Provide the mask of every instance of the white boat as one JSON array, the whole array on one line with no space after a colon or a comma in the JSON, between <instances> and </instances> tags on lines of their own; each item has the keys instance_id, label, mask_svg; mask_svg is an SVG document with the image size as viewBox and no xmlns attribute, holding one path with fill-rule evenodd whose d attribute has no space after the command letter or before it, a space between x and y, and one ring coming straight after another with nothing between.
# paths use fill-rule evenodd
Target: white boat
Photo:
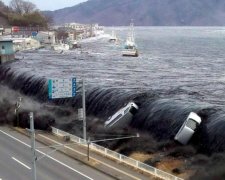
<instances>
[{"instance_id":1,"label":"white boat","mask_svg":"<svg viewBox=\"0 0 225 180\"><path fill-rule=\"evenodd\" d=\"M113 29L112 34L110 37L109 42L117 42L118 40L117 36L114 30Z\"/></svg>"},{"instance_id":2,"label":"white boat","mask_svg":"<svg viewBox=\"0 0 225 180\"><path fill-rule=\"evenodd\" d=\"M70 49L72 49L81 48L81 44L79 43L77 43L79 42L75 40L73 41L72 41L68 44L70 44Z\"/></svg>"},{"instance_id":3,"label":"white boat","mask_svg":"<svg viewBox=\"0 0 225 180\"><path fill-rule=\"evenodd\" d=\"M59 43L61 44L56 44L52 46L53 50L58 51L65 51L66 49L66 51L70 49L69 45L64 43Z\"/></svg>"},{"instance_id":4,"label":"white boat","mask_svg":"<svg viewBox=\"0 0 225 180\"><path fill-rule=\"evenodd\" d=\"M125 56L138 57L139 53L138 55L138 50L135 42L134 31L134 26L133 22L131 22L130 27L130 32L128 34L125 44L124 50L122 51L122 55Z\"/></svg>"},{"instance_id":5,"label":"white boat","mask_svg":"<svg viewBox=\"0 0 225 180\"><path fill-rule=\"evenodd\" d=\"M136 49L125 49L127 50L123 50L122 53L123 56L134 57L138 57L139 53L138 55L138 50Z\"/></svg>"}]
</instances>

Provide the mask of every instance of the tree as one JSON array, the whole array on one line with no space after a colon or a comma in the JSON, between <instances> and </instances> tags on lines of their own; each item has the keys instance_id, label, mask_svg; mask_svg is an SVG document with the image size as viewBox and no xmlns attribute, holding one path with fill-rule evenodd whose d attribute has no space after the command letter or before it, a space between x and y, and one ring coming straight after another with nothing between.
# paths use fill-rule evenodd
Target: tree
<instances>
[{"instance_id":1,"label":"tree","mask_svg":"<svg viewBox=\"0 0 225 180\"><path fill-rule=\"evenodd\" d=\"M0 0L0 7L4 7L6 5Z\"/></svg>"},{"instance_id":2,"label":"tree","mask_svg":"<svg viewBox=\"0 0 225 180\"><path fill-rule=\"evenodd\" d=\"M35 27L37 26L47 28L48 25L47 22L46 18L37 11L34 12L22 15L18 15L10 14L8 20L9 18L9 22L11 25L22 26L27 26L27 27L31 26Z\"/></svg>"},{"instance_id":3,"label":"tree","mask_svg":"<svg viewBox=\"0 0 225 180\"><path fill-rule=\"evenodd\" d=\"M41 14L41 12L37 9L36 5L28 1L20 0L11 0L10 5L10 6L12 10L9 14L8 12L8 20L11 25L22 26L33 26L38 27L47 28L50 23L52 23L52 19L51 17L47 17Z\"/></svg>"},{"instance_id":4,"label":"tree","mask_svg":"<svg viewBox=\"0 0 225 180\"><path fill-rule=\"evenodd\" d=\"M28 1L18 0L11 0L10 5L10 6L16 13L21 14L19 15L31 13L37 10L36 5Z\"/></svg>"},{"instance_id":5,"label":"tree","mask_svg":"<svg viewBox=\"0 0 225 180\"><path fill-rule=\"evenodd\" d=\"M36 9L36 5L30 2L26 1L25 0L22 4L23 6L23 10L25 14L34 12L35 10L36 12L37 7Z\"/></svg>"},{"instance_id":6,"label":"tree","mask_svg":"<svg viewBox=\"0 0 225 180\"><path fill-rule=\"evenodd\" d=\"M23 14L23 1L21 0L11 0L10 5L11 8L17 13L21 15Z\"/></svg>"},{"instance_id":7,"label":"tree","mask_svg":"<svg viewBox=\"0 0 225 180\"><path fill-rule=\"evenodd\" d=\"M0 12L2 13L6 11L7 11L7 7L1 0L0 3Z\"/></svg>"}]
</instances>

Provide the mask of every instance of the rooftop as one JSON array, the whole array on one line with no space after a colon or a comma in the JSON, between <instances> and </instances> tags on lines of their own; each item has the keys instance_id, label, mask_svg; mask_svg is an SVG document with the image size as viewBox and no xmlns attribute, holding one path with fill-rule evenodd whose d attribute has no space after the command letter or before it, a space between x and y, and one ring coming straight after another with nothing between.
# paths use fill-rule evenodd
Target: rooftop
<instances>
[{"instance_id":1,"label":"rooftop","mask_svg":"<svg viewBox=\"0 0 225 180\"><path fill-rule=\"evenodd\" d=\"M3 42L11 42L13 41L9 39L9 40L4 39L0 39L0 43Z\"/></svg>"}]
</instances>

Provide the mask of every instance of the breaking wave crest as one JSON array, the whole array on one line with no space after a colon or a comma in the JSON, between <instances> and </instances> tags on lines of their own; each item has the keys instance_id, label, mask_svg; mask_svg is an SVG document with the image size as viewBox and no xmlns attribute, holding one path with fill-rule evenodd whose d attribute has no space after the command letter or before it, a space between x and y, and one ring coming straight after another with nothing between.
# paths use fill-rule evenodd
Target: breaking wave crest
<instances>
[{"instance_id":1,"label":"breaking wave crest","mask_svg":"<svg viewBox=\"0 0 225 180\"><path fill-rule=\"evenodd\" d=\"M173 98L169 98L159 92L148 90L141 90L139 91L114 88L92 87L88 87L86 99L87 113L88 116L94 116L100 119L101 124L116 111L130 101L134 101L139 107L138 113L134 117L130 125L133 128L135 128L141 131L147 132L155 137L159 141L173 139L190 112L195 112L203 119L200 127L194 135L191 142L196 148L203 152L209 153L212 152L220 152L225 150L225 111L220 107L203 105L202 103L196 102L187 102ZM38 99L41 102L48 102L47 79L43 77L39 77L26 73L22 73L13 69L6 65L0 67L0 82L5 85L28 96ZM78 94L75 98L67 99L57 99L52 102L57 104L69 106L77 108L81 106L81 94ZM167 93L171 95L171 91Z\"/></svg>"}]
</instances>

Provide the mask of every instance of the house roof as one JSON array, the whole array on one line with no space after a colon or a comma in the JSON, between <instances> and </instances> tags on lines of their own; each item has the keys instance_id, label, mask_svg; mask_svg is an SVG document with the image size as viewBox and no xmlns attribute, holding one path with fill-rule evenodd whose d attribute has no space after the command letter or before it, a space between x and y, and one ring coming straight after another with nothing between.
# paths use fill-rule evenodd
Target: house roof
<instances>
[{"instance_id":1,"label":"house roof","mask_svg":"<svg viewBox=\"0 0 225 180\"><path fill-rule=\"evenodd\" d=\"M0 43L9 42L14 42L11 40L1 40L0 38Z\"/></svg>"}]
</instances>

